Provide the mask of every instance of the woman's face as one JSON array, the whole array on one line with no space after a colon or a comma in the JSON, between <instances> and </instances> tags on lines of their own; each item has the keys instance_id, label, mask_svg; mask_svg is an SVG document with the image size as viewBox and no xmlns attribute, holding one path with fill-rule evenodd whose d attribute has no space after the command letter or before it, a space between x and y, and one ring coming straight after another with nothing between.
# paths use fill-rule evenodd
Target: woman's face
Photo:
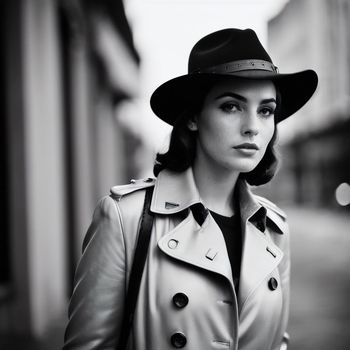
<instances>
[{"instance_id":1,"label":"woman's face","mask_svg":"<svg viewBox=\"0 0 350 350\"><path fill-rule=\"evenodd\" d=\"M243 172L251 172L261 160L272 137L275 129L274 114L276 107L276 90L274 85L271 81L267 81L235 79L218 83L209 91L203 103L202 109L189 126L192 130L198 130L196 161L206 162L209 166L224 170Z\"/></svg>"}]
</instances>

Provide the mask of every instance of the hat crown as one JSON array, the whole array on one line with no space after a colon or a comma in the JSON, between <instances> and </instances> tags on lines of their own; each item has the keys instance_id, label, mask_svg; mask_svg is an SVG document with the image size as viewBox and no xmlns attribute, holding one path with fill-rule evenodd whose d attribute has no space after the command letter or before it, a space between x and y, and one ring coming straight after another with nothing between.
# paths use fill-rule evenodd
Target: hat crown
<instances>
[{"instance_id":1,"label":"hat crown","mask_svg":"<svg viewBox=\"0 0 350 350\"><path fill-rule=\"evenodd\" d=\"M204 37L197 42L192 49L189 57L188 68L188 73L194 73L200 70L227 63L236 61L254 59L267 61L272 63L272 60L260 42L255 32L251 29L246 29L244 30L231 28L217 31Z\"/></svg>"}]
</instances>

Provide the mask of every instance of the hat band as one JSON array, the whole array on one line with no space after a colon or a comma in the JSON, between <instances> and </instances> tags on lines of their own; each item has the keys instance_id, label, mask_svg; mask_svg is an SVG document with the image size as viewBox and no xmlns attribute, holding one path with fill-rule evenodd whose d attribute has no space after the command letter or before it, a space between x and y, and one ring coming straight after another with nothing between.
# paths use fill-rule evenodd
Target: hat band
<instances>
[{"instance_id":1,"label":"hat band","mask_svg":"<svg viewBox=\"0 0 350 350\"><path fill-rule=\"evenodd\" d=\"M199 73L229 74L231 73L250 70L260 70L278 73L278 69L275 65L268 61L253 59L248 60L239 60L230 62L223 64L202 69L197 69L191 72L192 74Z\"/></svg>"}]
</instances>

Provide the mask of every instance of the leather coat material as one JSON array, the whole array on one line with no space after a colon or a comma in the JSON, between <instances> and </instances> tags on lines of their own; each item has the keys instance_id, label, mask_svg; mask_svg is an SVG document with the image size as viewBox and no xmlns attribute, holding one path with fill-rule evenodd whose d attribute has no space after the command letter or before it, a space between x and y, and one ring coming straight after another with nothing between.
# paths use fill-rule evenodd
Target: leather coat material
<instances>
[{"instance_id":1,"label":"leather coat material","mask_svg":"<svg viewBox=\"0 0 350 350\"><path fill-rule=\"evenodd\" d=\"M175 333L180 333L180 345L185 341L184 349L197 350L269 350L286 349L285 332L287 324L289 303L289 235L285 214L272 203L251 193L245 181L239 180L237 184L238 188L243 242L239 294L235 293L230 263L223 235L210 213L203 205L194 181L192 169L180 173L173 173L164 169L156 180L139 180L127 185L112 188L111 195L103 198L98 204L83 244L83 254L75 274L75 286L69 307L69 321L66 329L64 350L115 350L120 330L125 297L141 215L146 187L155 186L150 209L155 215L148 256L145 265L128 350L170 350L179 345L172 337ZM172 299L178 293L185 293L189 302L183 307L177 307Z\"/></svg>"}]
</instances>

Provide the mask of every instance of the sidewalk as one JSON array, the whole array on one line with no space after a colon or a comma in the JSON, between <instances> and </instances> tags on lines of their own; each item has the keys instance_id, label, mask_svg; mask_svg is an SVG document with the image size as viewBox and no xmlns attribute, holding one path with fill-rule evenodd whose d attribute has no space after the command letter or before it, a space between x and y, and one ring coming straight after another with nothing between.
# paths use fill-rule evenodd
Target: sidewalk
<instances>
[{"instance_id":1,"label":"sidewalk","mask_svg":"<svg viewBox=\"0 0 350 350\"><path fill-rule=\"evenodd\" d=\"M329 211L299 208L288 208L287 212L291 229L292 267L291 306L289 332L291 336L291 342L289 350L350 350L350 308L349 304L350 288L350 220L349 216L333 213Z\"/></svg>"}]
</instances>

